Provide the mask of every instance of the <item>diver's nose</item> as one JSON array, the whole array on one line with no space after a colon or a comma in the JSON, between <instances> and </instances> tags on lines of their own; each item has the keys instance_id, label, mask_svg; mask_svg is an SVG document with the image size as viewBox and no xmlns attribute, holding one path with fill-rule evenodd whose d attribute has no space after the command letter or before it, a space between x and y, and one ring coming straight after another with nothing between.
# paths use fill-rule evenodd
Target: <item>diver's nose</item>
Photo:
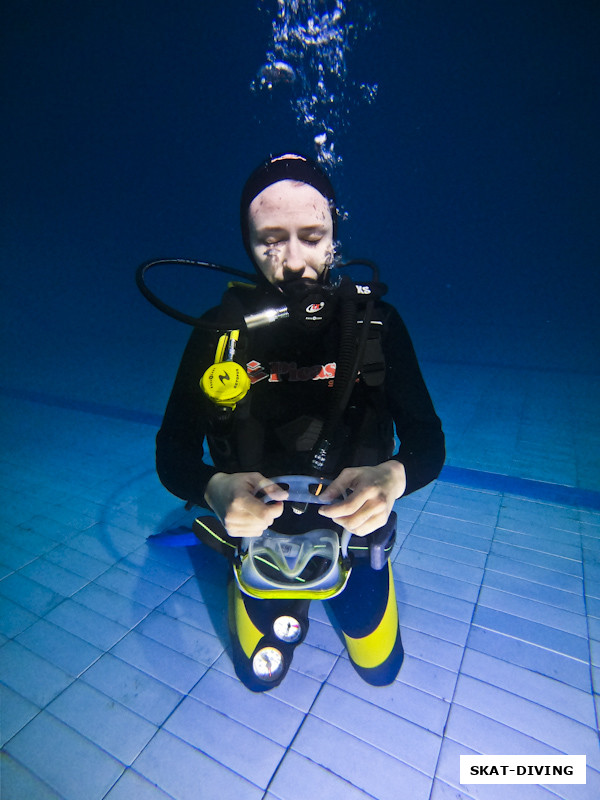
<instances>
[{"instance_id":1,"label":"diver's nose","mask_svg":"<svg viewBox=\"0 0 600 800\"><path fill-rule=\"evenodd\" d=\"M305 259L299 242L294 238L290 238L287 244L283 260L283 270L289 274L303 273L305 269L306 265Z\"/></svg>"}]
</instances>

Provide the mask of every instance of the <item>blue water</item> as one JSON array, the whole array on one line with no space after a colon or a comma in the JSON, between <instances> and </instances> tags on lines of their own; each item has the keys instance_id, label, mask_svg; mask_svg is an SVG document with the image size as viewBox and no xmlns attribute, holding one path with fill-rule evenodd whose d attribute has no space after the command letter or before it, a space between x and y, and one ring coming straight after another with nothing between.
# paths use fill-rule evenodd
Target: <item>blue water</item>
<instances>
[{"instance_id":1,"label":"blue water","mask_svg":"<svg viewBox=\"0 0 600 800\"><path fill-rule=\"evenodd\" d=\"M313 148L312 133L297 124L284 99L257 97L249 88L269 45L270 19L250 1L206 5L192 0L64 3L6 0L2 13L2 112L6 158L1 196L4 352L2 357L3 385L161 413L188 330L152 309L139 295L132 280L136 264L153 256L177 256L213 260L244 269L249 266L238 233L238 190L248 173L269 151ZM415 3L375 2L376 24L348 54L349 79L378 84L376 102L352 107L347 128L336 135L336 147L343 160L332 175L348 218L341 231L345 256L377 260L424 363L491 366L598 375L599 318L596 309L599 292L597 238L600 177L596 150L599 137L597 40L599 12L594 2L570 4L531 0L524 4L431 1ZM173 274L173 299L198 295L198 312L220 297L224 282L209 273L200 280Z\"/></svg>"}]
</instances>

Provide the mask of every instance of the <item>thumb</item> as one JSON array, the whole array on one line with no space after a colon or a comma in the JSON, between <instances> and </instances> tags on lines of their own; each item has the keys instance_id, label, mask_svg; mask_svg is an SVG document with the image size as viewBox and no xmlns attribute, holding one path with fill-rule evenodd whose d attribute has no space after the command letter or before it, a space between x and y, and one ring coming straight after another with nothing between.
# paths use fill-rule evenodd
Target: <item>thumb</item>
<instances>
[{"instance_id":1,"label":"thumb","mask_svg":"<svg viewBox=\"0 0 600 800\"><path fill-rule=\"evenodd\" d=\"M349 483L339 476L323 490L319 496L321 500L323 500L329 503L344 500Z\"/></svg>"},{"instance_id":2,"label":"thumb","mask_svg":"<svg viewBox=\"0 0 600 800\"><path fill-rule=\"evenodd\" d=\"M262 477L257 483L255 487L255 493L262 492L271 500L284 502L289 496L289 492L281 486L270 479Z\"/></svg>"}]
</instances>

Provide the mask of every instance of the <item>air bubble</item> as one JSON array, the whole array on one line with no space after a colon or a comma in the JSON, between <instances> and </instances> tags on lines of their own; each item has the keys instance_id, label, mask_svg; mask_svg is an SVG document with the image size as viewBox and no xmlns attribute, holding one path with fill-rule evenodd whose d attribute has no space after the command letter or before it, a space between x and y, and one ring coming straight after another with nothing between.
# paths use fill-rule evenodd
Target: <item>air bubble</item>
<instances>
[{"instance_id":1,"label":"air bubble","mask_svg":"<svg viewBox=\"0 0 600 800\"><path fill-rule=\"evenodd\" d=\"M271 25L272 37L265 61L252 84L253 90L278 96L278 86L288 86L288 93L284 95L290 102L298 124L308 129L316 147L318 161L331 168L342 161L341 156L335 152L335 139L348 125L350 109L361 102L373 103L377 90L377 84L359 83L349 80L346 58L359 33L370 30L374 15L364 3L352 2L352 19L348 11L352 0L275 0L259 0L259 8L269 11L268 6L276 12Z\"/></svg>"}]
</instances>

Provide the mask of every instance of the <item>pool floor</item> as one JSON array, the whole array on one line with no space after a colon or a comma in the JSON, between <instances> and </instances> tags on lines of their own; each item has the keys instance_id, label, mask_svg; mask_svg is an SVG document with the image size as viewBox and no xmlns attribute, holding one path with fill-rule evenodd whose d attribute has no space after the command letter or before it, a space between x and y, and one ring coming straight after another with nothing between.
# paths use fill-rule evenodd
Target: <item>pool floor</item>
<instances>
[{"instance_id":1,"label":"pool floor","mask_svg":"<svg viewBox=\"0 0 600 800\"><path fill-rule=\"evenodd\" d=\"M0 534L0 670L2 697L2 799L7 800L305 800L318 797L328 800L459 800L463 798L590 799L600 797L599 701L600 679L600 546L598 378L447 365L426 365L426 375L448 435L448 465L437 482L398 502L399 534L392 558L406 658L394 684L376 689L358 679L321 603L312 603L310 631L281 687L267 694L252 694L235 678L228 650L225 602L226 563L205 547L167 548L146 541L149 535L192 518L160 485L153 468L155 427L151 418L7 392L2 395L3 454L0 475L3 494ZM587 784L460 784L460 754L587 755Z\"/></svg>"}]
</instances>

